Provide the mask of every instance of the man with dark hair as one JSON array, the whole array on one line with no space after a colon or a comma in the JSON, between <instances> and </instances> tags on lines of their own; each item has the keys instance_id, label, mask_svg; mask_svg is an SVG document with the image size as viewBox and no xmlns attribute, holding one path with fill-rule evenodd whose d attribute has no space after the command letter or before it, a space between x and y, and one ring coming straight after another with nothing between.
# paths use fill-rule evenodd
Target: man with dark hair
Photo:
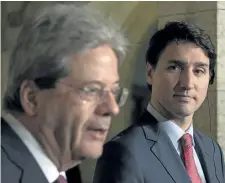
<instances>
[{"instance_id":1,"label":"man with dark hair","mask_svg":"<svg viewBox=\"0 0 225 183\"><path fill-rule=\"evenodd\" d=\"M101 155L106 137L111 125L111 118L119 113L120 107L125 103L128 93L126 89L120 86L119 81L118 67L124 59L126 54L127 40L120 29L111 20L106 20L96 11L91 8L81 6L77 7L72 4L58 4L47 7L25 22L17 40L15 48L10 59L6 92L4 96L4 110L1 121L1 183L78 183L80 178L78 166L85 158L97 158Z\"/></svg>"},{"instance_id":2,"label":"man with dark hair","mask_svg":"<svg viewBox=\"0 0 225 183\"><path fill-rule=\"evenodd\" d=\"M122 132L105 145L103 153L97 163L94 179L94 183L199 183L225 183L225 168L222 150L218 144L210 138L198 131L193 129L193 116L195 112L201 105L206 97L209 84L213 83L215 72L216 53L213 45L208 35L202 30L193 25L183 22L170 22L165 27L154 34L149 43L149 47L146 55L147 81L152 88L150 102L137 123Z\"/></svg>"}]
</instances>

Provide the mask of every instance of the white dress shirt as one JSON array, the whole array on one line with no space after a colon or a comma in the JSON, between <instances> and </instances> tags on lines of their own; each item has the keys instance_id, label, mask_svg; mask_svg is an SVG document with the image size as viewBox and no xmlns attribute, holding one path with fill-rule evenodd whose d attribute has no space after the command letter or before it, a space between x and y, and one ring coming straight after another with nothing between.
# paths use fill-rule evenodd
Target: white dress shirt
<instances>
[{"instance_id":1,"label":"white dress shirt","mask_svg":"<svg viewBox=\"0 0 225 183\"><path fill-rule=\"evenodd\" d=\"M181 154L181 145L179 142L180 138L186 133L188 133L192 136L193 146L193 151L194 159L198 172L199 175L202 181L202 183L206 183L206 182L202 167L196 152L194 146L195 146L195 142L193 136L193 126L192 124L186 132L178 126L178 125L162 116L149 102L147 109L152 115L159 123L159 128L165 132L169 137L176 150L179 155Z\"/></svg>"},{"instance_id":2,"label":"white dress shirt","mask_svg":"<svg viewBox=\"0 0 225 183\"><path fill-rule=\"evenodd\" d=\"M2 112L2 116L7 123L20 138L33 156L36 161L44 174L46 177L49 183L53 183L58 177L60 173L62 175L66 178L65 172L59 172L57 168L53 162L49 159L43 150L41 146L28 130L11 114L7 112L3 111L5 112Z\"/></svg>"}]
</instances>

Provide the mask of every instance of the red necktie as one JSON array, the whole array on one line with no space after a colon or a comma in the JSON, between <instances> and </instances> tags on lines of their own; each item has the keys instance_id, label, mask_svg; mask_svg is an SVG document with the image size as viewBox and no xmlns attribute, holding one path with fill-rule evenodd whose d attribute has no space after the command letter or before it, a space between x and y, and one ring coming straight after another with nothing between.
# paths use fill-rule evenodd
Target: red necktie
<instances>
[{"instance_id":1,"label":"red necktie","mask_svg":"<svg viewBox=\"0 0 225 183\"><path fill-rule=\"evenodd\" d=\"M188 134L183 135L180 140L181 140L181 145L183 149L183 154L182 152L185 167L188 174L192 181L192 183L201 183L201 179L198 173L197 168L195 164L193 153L192 145L193 147L192 137L191 135L187 133Z\"/></svg>"},{"instance_id":2,"label":"red necktie","mask_svg":"<svg viewBox=\"0 0 225 183\"><path fill-rule=\"evenodd\" d=\"M61 175L59 175L59 176L55 182L53 183L68 183L66 179Z\"/></svg>"}]
</instances>

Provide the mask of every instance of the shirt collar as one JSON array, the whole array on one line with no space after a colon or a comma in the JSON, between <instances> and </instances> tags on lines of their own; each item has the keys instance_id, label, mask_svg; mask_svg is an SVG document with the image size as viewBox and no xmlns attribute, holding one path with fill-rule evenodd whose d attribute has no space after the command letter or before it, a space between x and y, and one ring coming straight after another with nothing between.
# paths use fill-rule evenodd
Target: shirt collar
<instances>
[{"instance_id":1,"label":"shirt collar","mask_svg":"<svg viewBox=\"0 0 225 183\"><path fill-rule=\"evenodd\" d=\"M20 138L29 150L30 152L33 156L44 174L49 182L53 182L58 178L59 174L63 175L66 178L65 172L63 172L59 173L57 168L53 162L48 158L40 144L38 142L28 130L11 114L9 112L3 111L2 113L2 117L4 118L7 123Z\"/></svg>"},{"instance_id":2,"label":"shirt collar","mask_svg":"<svg viewBox=\"0 0 225 183\"><path fill-rule=\"evenodd\" d=\"M195 145L194 139L193 136L193 125L192 123L186 132L182 129L176 124L170 120L161 115L152 105L150 102L147 107L147 109L152 115L159 123L159 128L163 130L169 137L177 151L179 144L178 142L181 137L186 133L189 133L192 137L193 145Z\"/></svg>"}]
</instances>

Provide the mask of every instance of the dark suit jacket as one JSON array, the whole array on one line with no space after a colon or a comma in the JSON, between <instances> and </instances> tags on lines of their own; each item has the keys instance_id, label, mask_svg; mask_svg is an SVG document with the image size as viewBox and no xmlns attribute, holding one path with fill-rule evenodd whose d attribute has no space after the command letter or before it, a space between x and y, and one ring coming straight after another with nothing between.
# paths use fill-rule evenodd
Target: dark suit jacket
<instances>
[{"instance_id":1,"label":"dark suit jacket","mask_svg":"<svg viewBox=\"0 0 225 183\"><path fill-rule=\"evenodd\" d=\"M3 119L1 119L1 175L1 183L48 183L48 182L45 176L34 158L27 148L21 140L17 135ZM79 169L78 167L74 167L66 172L68 183L80 183L81 181L81 177L79 173Z\"/></svg>"},{"instance_id":2,"label":"dark suit jacket","mask_svg":"<svg viewBox=\"0 0 225 183\"><path fill-rule=\"evenodd\" d=\"M158 127L158 123L149 112L145 111L140 118L139 123L130 127L122 132L104 146L103 154L98 161L96 167L94 178L94 183L191 183L191 181L187 174L182 161L166 133L162 132ZM201 163L207 182L208 183L225 183L225 169L223 157L221 149L217 143L210 138L197 131L194 131L195 147Z\"/></svg>"}]
</instances>

